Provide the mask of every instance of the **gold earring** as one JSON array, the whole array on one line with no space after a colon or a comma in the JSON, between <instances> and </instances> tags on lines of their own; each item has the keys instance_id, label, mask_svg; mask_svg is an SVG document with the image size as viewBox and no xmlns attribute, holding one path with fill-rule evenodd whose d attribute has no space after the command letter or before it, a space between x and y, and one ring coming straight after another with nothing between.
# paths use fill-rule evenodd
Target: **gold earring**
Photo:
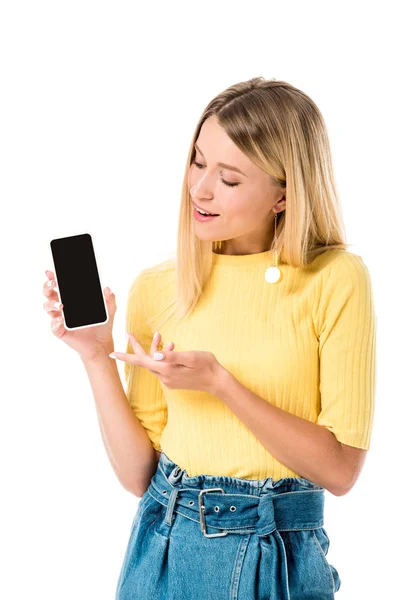
<instances>
[{"instance_id":1,"label":"gold earring","mask_svg":"<svg viewBox=\"0 0 400 600\"><path fill-rule=\"evenodd\" d=\"M277 237L276 233L277 217L277 213L275 213L275 232L273 244L273 262L272 266L268 267L265 273L265 280L269 283L276 283L280 280L281 276L281 272L277 265L278 261L278 252L276 248Z\"/></svg>"},{"instance_id":2,"label":"gold earring","mask_svg":"<svg viewBox=\"0 0 400 600\"><path fill-rule=\"evenodd\" d=\"M215 241L215 243L216 249L221 250L222 246L222 241Z\"/></svg>"}]
</instances>

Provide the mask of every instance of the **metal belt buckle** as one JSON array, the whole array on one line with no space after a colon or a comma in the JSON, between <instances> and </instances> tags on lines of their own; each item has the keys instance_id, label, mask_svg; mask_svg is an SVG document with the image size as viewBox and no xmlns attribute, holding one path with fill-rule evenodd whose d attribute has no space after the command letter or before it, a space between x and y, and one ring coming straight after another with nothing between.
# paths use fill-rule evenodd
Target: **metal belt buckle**
<instances>
[{"instance_id":1,"label":"metal belt buckle","mask_svg":"<svg viewBox=\"0 0 400 600\"><path fill-rule=\"evenodd\" d=\"M228 530L224 532L211 534L206 533L206 526L205 517L204 513L205 509L203 502L203 496L205 493L219 491L217 492L227 493L221 488L211 488L207 489L201 490L198 497L199 507L200 522L201 530L205 537L210 537L208 538L215 537L224 536L228 534Z\"/></svg>"}]
</instances>

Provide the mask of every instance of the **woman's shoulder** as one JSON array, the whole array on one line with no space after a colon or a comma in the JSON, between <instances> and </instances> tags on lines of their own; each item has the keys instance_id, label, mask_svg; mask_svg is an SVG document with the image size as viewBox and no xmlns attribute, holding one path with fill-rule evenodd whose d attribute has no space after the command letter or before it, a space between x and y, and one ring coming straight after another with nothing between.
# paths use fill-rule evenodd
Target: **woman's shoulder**
<instances>
[{"instance_id":1,"label":"woman's shoulder","mask_svg":"<svg viewBox=\"0 0 400 600\"><path fill-rule=\"evenodd\" d=\"M143 269L142 272L146 278L156 277L163 274L166 275L175 272L175 262L173 258L169 258L165 260L149 266Z\"/></svg>"},{"instance_id":2,"label":"woman's shoulder","mask_svg":"<svg viewBox=\"0 0 400 600\"><path fill-rule=\"evenodd\" d=\"M371 294L372 284L372 280L368 266L364 261L361 255L347 250L337 249L325 252L326 256L320 256L320 265L316 269L320 274L315 278L316 284L315 288L323 299L328 303L334 298L355 297L363 298Z\"/></svg>"},{"instance_id":3,"label":"woman's shoulder","mask_svg":"<svg viewBox=\"0 0 400 600\"><path fill-rule=\"evenodd\" d=\"M329 272L329 274L339 274L343 273L348 275L352 272L363 271L367 272L368 269L361 255L355 253L345 249L340 248L336 249L328 250L320 254L310 263L310 267L314 270L318 271Z\"/></svg>"},{"instance_id":4,"label":"woman's shoulder","mask_svg":"<svg viewBox=\"0 0 400 600\"><path fill-rule=\"evenodd\" d=\"M172 284L175 284L175 265L173 259L168 259L143 268L138 273L130 286L136 290L139 290L143 297L154 296L160 293Z\"/></svg>"}]
</instances>

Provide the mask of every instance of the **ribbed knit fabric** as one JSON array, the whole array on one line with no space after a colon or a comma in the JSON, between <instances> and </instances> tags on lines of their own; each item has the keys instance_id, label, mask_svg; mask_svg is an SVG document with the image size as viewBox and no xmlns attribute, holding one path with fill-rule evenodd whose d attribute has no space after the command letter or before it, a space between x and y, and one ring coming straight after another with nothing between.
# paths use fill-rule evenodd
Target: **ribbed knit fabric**
<instances>
[{"instance_id":1,"label":"ribbed knit fabric","mask_svg":"<svg viewBox=\"0 0 400 600\"><path fill-rule=\"evenodd\" d=\"M213 270L195 310L183 325L171 318L160 331L164 348L171 340L175 345L174 351L200 350L213 352L219 362L243 384L265 400L291 413L327 428L344 444L369 450L374 413L376 369L376 319L370 275L367 267L360 256L337 248L319 255L305 269L279 264L283 276L277 284L266 283L264 273L273 260L273 251L247 255L221 255L213 252ZM219 398L201 391L169 389L148 369L124 363L129 404L146 430L155 449L162 450L192 477L202 473L254 479L293 477L302 476L277 460ZM153 316L174 299L176 290L174 267L170 266L166 271L156 274L151 267L141 271L131 285L126 314L127 331L132 331L148 354L155 329L143 325L145 318ZM128 342L126 352L133 352Z\"/></svg>"}]
</instances>

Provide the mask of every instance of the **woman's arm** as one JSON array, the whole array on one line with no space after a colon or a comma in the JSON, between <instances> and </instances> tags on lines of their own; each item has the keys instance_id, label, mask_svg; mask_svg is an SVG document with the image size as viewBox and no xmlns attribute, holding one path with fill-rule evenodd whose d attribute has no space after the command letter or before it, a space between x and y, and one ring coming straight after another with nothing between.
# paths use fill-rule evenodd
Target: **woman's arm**
<instances>
[{"instance_id":1,"label":"woman's arm","mask_svg":"<svg viewBox=\"0 0 400 600\"><path fill-rule=\"evenodd\" d=\"M268 451L280 462L303 477L323 487L336 496L343 495L349 491L353 476L353 472L348 467L348 461L343 457L342 445L328 429L275 406L246 387L228 371L224 369L219 378L220 386L215 395L225 403L248 428Z\"/></svg>"},{"instance_id":2,"label":"woman's arm","mask_svg":"<svg viewBox=\"0 0 400 600\"><path fill-rule=\"evenodd\" d=\"M109 458L114 471L123 487L140 498L148 486L157 467L159 457L156 453L146 431L134 413L129 403L121 382L116 362L105 353L103 353L95 359L88 361L83 361L92 389L102 437Z\"/></svg>"}]
</instances>

